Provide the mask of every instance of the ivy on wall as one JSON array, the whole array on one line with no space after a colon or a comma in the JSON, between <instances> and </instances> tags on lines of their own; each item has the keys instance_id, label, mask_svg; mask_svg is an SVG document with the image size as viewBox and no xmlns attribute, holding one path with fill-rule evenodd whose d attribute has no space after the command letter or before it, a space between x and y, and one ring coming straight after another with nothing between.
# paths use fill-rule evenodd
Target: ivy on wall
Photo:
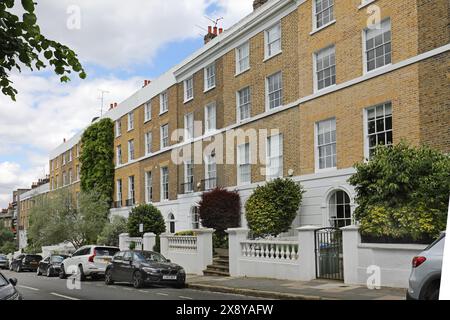
<instances>
[{"instance_id":1,"label":"ivy on wall","mask_svg":"<svg viewBox=\"0 0 450 320\"><path fill-rule=\"evenodd\" d=\"M82 145L82 150L80 156L81 166L80 170L81 178L81 191L86 192L95 190L99 195L108 201L112 203L114 188L114 125L111 119L103 119L94 123L84 131L81 141Z\"/></svg>"}]
</instances>

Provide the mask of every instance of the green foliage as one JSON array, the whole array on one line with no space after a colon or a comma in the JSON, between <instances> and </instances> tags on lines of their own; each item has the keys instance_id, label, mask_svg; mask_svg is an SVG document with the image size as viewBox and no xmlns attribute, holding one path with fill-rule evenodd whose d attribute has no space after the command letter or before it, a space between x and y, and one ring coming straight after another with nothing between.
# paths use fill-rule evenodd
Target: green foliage
<instances>
[{"instance_id":1,"label":"green foliage","mask_svg":"<svg viewBox=\"0 0 450 320\"><path fill-rule=\"evenodd\" d=\"M127 223L128 231L131 237L136 237L144 235L139 232L139 225L143 224L144 233L153 233L159 235L165 232L166 230L164 219L160 211L154 206L150 204L146 204L144 205L140 205L132 209Z\"/></svg>"},{"instance_id":2,"label":"green foliage","mask_svg":"<svg viewBox=\"0 0 450 320\"><path fill-rule=\"evenodd\" d=\"M4 224L0 224L0 247L3 246L4 243L9 242L13 242L14 240L14 233L3 225Z\"/></svg>"},{"instance_id":3,"label":"green foliage","mask_svg":"<svg viewBox=\"0 0 450 320\"><path fill-rule=\"evenodd\" d=\"M136 244L133 240L132 242L130 242L129 246L129 250L135 250L136 248Z\"/></svg>"},{"instance_id":4,"label":"green foliage","mask_svg":"<svg viewBox=\"0 0 450 320\"><path fill-rule=\"evenodd\" d=\"M254 236L259 237L272 236L276 236L289 230L296 216L299 209L304 191L301 185L290 179L284 179L278 178L262 186L258 186L245 205L247 222Z\"/></svg>"},{"instance_id":5,"label":"green foliage","mask_svg":"<svg viewBox=\"0 0 450 320\"><path fill-rule=\"evenodd\" d=\"M186 230L188 231L181 231L176 233L175 236L195 236L196 234L195 232L191 230Z\"/></svg>"},{"instance_id":6,"label":"green foliage","mask_svg":"<svg viewBox=\"0 0 450 320\"><path fill-rule=\"evenodd\" d=\"M218 248L224 249L228 249L229 248L228 241L228 235L226 234L220 234L216 232L214 232L212 236L213 245L213 249Z\"/></svg>"},{"instance_id":7,"label":"green foliage","mask_svg":"<svg viewBox=\"0 0 450 320\"><path fill-rule=\"evenodd\" d=\"M15 243L13 242L7 241L9 242L3 242L3 243L0 247L0 252L3 254L7 254L14 253L18 249Z\"/></svg>"},{"instance_id":8,"label":"green foliage","mask_svg":"<svg viewBox=\"0 0 450 320\"><path fill-rule=\"evenodd\" d=\"M119 235L127 232L127 219L123 217L119 216L114 216L111 222L108 221L105 225L102 231L98 237L97 244L101 245L114 246L119 247Z\"/></svg>"},{"instance_id":9,"label":"green foliage","mask_svg":"<svg viewBox=\"0 0 450 320\"><path fill-rule=\"evenodd\" d=\"M82 145L82 149L80 157L81 165L81 187L82 191L87 192L95 190L105 199L111 203L113 198L114 184L114 126L112 120L108 119L103 119L91 125L91 126L84 131L81 141Z\"/></svg>"},{"instance_id":10,"label":"green foliage","mask_svg":"<svg viewBox=\"0 0 450 320\"><path fill-rule=\"evenodd\" d=\"M67 188L55 192L49 197L40 197L36 202L30 213L30 227L28 231L28 236L30 245L39 247L68 241L78 248L84 245L96 243L98 235L103 229L106 223L109 210L109 204L102 196L95 192L82 192L79 197L79 208L76 207L72 192Z\"/></svg>"},{"instance_id":11,"label":"green foliage","mask_svg":"<svg viewBox=\"0 0 450 320\"><path fill-rule=\"evenodd\" d=\"M448 210L448 199L450 192L450 157L425 146L419 147L411 147L403 142L395 146L387 148L380 146L369 162L357 164L356 168L357 172L348 180L355 188L357 195L355 199L358 205L355 211L355 218L361 222L361 230L363 234L381 236L399 237L408 235L416 239L423 237L436 237L445 227L445 223Z\"/></svg>"},{"instance_id":12,"label":"green foliage","mask_svg":"<svg viewBox=\"0 0 450 320\"><path fill-rule=\"evenodd\" d=\"M37 22L37 18L35 12L35 0L21 0L22 7L25 12L21 19L14 13L20 8L14 8L16 0L4 0L0 2L0 87L4 95L10 96L14 101L18 91L13 87L12 82L9 77L10 73L14 70L22 71L20 66L24 66L32 70L36 69L40 70L47 67L46 62L53 67L55 73L60 76L60 82L66 82L70 80L69 75L72 71L79 74L82 79L86 78L86 74L74 51L62 44L52 40L48 39L42 34Z\"/></svg>"},{"instance_id":13,"label":"green foliage","mask_svg":"<svg viewBox=\"0 0 450 320\"><path fill-rule=\"evenodd\" d=\"M156 235L155 242L155 244L153 248L153 251L156 252L160 253L160 235Z\"/></svg>"}]
</instances>

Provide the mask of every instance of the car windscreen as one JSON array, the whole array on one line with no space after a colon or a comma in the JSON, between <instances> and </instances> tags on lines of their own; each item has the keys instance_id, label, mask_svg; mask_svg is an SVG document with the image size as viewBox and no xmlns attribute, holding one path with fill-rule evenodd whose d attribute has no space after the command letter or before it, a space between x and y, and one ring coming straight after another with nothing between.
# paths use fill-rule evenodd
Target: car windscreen
<instances>
[{"instance_id":1,"label":"car windscreen","mask_svg":"<svg viewBox=\"0 0 450 320\"><path fill-rule=\"evenodd\" d=\"M98 256L114 256L118 251L119 253L119 249L114 248L96 247L95 250L95 255Z\"/></svg>"},{"instance_id":2,"label":"car windscreen","mask_svg":"<svg viewBox=\"0 0 450 320\"><path fill-rule=\"evenodd\" d=\"M29 255L25 257L25 260L28 261L41 261L42 259L42 257L38 255Z\"/></svg>"},{"instance_id":3,"label":"car windscreen","mask_svg":"<svg viewBox=\"0 0 450 320\"><path fill-rule=\"evenodd\" d=\"M149 252L143 251L141 252L135 252L135 258L140 261L157 262L167 262L167 261L163 256L159 254L154 252Z\"/></svg>"},{"instance_id":4,"label":"car windscreen","mask_svg":"<svg viewBox=\"0 0 450 320\"><path fill-rule=\"evenodd\" d=\"M7 280L6 279L1 273L0 275L0 287L1 287L5 286L9 284Z\"/></svg>"},{"instance_id":5,"label":"car windscreen","mask_svg":"<svg viewBox=\"0 0 450 320\"><path fill-rule=\"evenodd\" d=\"M66 260L67 256L52 256L51 258L51 262L54 263L61 263L65 258Z\"/></svg>"}]
</instances>

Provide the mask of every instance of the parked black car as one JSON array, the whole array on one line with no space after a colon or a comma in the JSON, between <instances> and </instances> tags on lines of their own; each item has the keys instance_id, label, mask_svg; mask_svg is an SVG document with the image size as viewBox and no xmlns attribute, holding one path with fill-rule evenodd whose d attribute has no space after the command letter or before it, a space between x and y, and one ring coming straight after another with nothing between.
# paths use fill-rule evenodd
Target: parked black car
<instances>
[{"instance_id":1,"label":"parked black car","mask_svg":"<svg viewBox=\"0 0 450 320\"><path fill-rule=\"evenodd\" d=\"M0 273L0 300L22 300L22 297L15 287L17 283L17 279L13 278L8 280L4 277L2 273Z\"/></svg>"},{"instance_id":2,"label":"parked black car","mask_svg":"<svg viewBox=\"0 0 450 320\"><path fill-rule=\"evenodd\" d=\"M51 255L40 261L37 270L37 275L39 276L43 274L49 277L55 276L60 274L61 269L61 265L63 260L69 257L68 255Z\"/></svg>"},{"instance_id":3,"label":"parked black car","mask_svg":"<svg viewBox=\"0 0 450 320\"><path fill-rule=\"evenodd\" d=\"M9 261L6 255L0 254L0 269L8 269L9 267Z\"/></svg>"},{"instance_id":4,"label":"parked black car","mask_svg":"<svg viewBox=\"0 0 450 320\"><path fill-rule=\"evenodd\" d=\"M26 270L36 272L37 269L40 261L42 260L42 256L38 255L26 254L20 254L20 255L13 259L11 263L10 269L17 272L21 272Z\"/></svg>"},{"instance_id":5,"label":"parked black car","mask_svg":"<svg viewBox=\"0 0 450 320\"><path fill-rule=\"evenodd\" d=\"M122 251L117 253L106 269L105 276L105 284L110 285L116 282L121 282L132 283L135 288L140 288L147 284L170 284L180 288L184 287L186 278L185 270L180 266L171 262L158 253L150 251L137 251L131 250L129 251Z\"/></svg>"}]
</instances>

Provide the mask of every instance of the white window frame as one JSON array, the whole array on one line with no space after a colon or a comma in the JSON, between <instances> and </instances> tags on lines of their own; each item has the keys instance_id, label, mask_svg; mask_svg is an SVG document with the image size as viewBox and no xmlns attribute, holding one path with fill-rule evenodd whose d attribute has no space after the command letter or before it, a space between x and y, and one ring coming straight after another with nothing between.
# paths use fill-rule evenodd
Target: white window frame
<instances>
[{"instance_id":1,"label":"white window frame","mask_svg":"<svg viewBox=\"0 0 450 320\"><path fill-rule=\"evenodd\" d=\"M73 158L72 160L72 150L71 148L68 152L69 157L68 158L68 163L72 162Z\"/></svg>"},{"instance_id":2,"label":"white window frame","mask_svg":"<svg viewBox=\"0 0 450 320\"><path fill-rule=\"evenodd\" d=\"M128 199L126 200L130 200L134 199L134 203L135 201L135 177L133 176L129 176L128 179ZM130 187L133 186L133 188Z\"/></svg>"},{"instance_id":3,"label":"white window frame","mask_svg":"<svg viewBox=\"0 0 450 320\"><path fill-rule=\"evenodd\" d=\"M145 174L145 201L148 205L148 203L152 203L153 199L153 180L152 171L146 171Z\"/></svg>"},{"instance_id":4,"label":"white window frame","mask_svg":"<svg viewBox=\"0 0 450 320\"><path fill-rule=\"evenodd\" d=\"M191 193L195 192L194 191L194 168L192 160L188 160L184 161L184 191L183 189L184 194ZM189 190L187 187L190 182L191 184L191 185ZM189 174L189 170L193 171L191 172L193 173Z\"/></svg>"},{"instance_id":5,"label":"white window frame","mask_svg":"<svg viewBox=\"0 0 450 320\"><path fill-rule=\"evenodd\" d=\"M235 49L236 57L235 61L236 67L236 76L249 70L251 66L250 65L250 44L248 40L247 42L246 42ZM241 62L245 60L249 61L248 62L246 67L241 69ZM247 52L247 56L241 56L242 48L246 48Z\"/></svg>"},{"instance_id":6,"label":"white window frame","mask_svg":"<svg viewBox=\"0 0 450 320\"><path fill-rule=\"evenodd\" d=\"M194 113L192 112L187 114L184 117L184 141L191 141L193 138L194 140Z\"/></svg>"},{"instance_id":7,"label":"white window frame","mask_svg":"<svg viewBox=\"0 0 450 320\"><path fill-rule=\"evenodd\" d=\"M328 22L319 27L317 25L317 15L318 13L316 11L316 2L319 0L313 0L312 3L312 20L313 24L312 29L313 30L312 33L314 33L323 29L335 23L336 22L335 13L335 1L333 1L333 18Z\"/></svg>"},{"instance_id":8,"label":"white window frame","mask_svg":"<svg viewBox=\"0 0 450 320\"><path fill-rule=\"evenodd\" d=\"M327 89L331 87L336 86L336 72L337 63L336 56L336 49L335 45L331 45L318 51L313 54L313 67L314 87L314 91L317 92ZM331 84L320 89L319 90L318 76L317 63L319 54L331 49L334 49L335 63L334 62L335 74L335 79L334 83ZM323 68L321 71L324 70Z\"/></svg>"},{"instance_id":9,"label":"white window frame","mask_svg":"<svg viewBox=\"0 0 450 320\"><path fill-rule=\"evenodd\" d=\"M81 168L80 170L80 165L77 165L76 168L76 181L80 181L80 176L81 170L80 172Z\"/></svg>"},{"instance_id":10,"label":"white window frame","mask_svg":"<svg viewBox=\"0 0 450 320\"><path fill-rule=\"evenodd\" d=\"M237 148L237 182L238 186L251 184L252 180L251 171L251 156L250 143L243 143L245 144L238 145ZM249 170L249 179L246 181L242 179L243 170L242 170L244 166L248 166ZM248 149L248 160L243 160L247 162L242 162L242 156L243 156L242 152L245 152L247 147ZM244 157L247 158L246 154Z\"/></svg>"},{"instance_id":11,"label":"white window frame","mask_svg":"<svg viewBox=\"0 0 450 320\"><path fill-rule=\"evenodd\" d=\"M205 190L211 190L217 187L217 162L215 153L214 155L212 154L216 152L214 151L213 150L210 154L206 155L204 160L205 164ZM210 165L214 165L214 170L210 170ZM214 184L211 184L210 178L211 179L215 179Z\"/></svg>"},{"instance_id":12,"label":"white window frame","mask_svg":"<svg viewBox=\"0 0 450 320\"><path fill-rule=\"evenodd\" d=\"M121 136L121 120L119 119L120 120L116 120L115 125L115 137L117 138Z\"/></svg>"},{"instance_id":13,"label":"white window frame","mask_svg":"<svg viewBox=\"0 0 450 320\"><path fill-rule=\"evenodd\" d=\"M62 158L62 165L64 166L66 163L66 153L63 153Z\"/></svg>"},{"instance_id":14,"label":"white window frame","mask_svg":"<svg viewBox=\"0 0 450 320\"><path fill-rule=\"evenodd\" d=\"M265 30L264 35L265 35L264 40L264 45L265 59L263 60L267 60L281 53L282 53L282 34L281 21L279 21L273 25ZM269 43L269 34L272 29L277 28L279 29L279 36L280 37L275 40L274 40ZM270 52L269 47L269 46L273 44L278 41L279 41L279 50L275 52Z\"/></svg>"},{"instance_id":15,"label":"white window frame","mask_svg":"<svg viewBox=\"0 0 450 320\"><path fill-rule=\"evenodd\" d=\"M381 29L383 25L383 24L388 22L391 34L391 40L390 38L391 48L391 53L390 51L391 58L391 62L382 66L369 71L368 72L368 68L367 63L368 63L367 56L367 31L370 29L368 28L363 29L362 34L362 38L363 44L362 42L363 54L363 66L364 74L369 74L376 71L389 66L392 65L393 56L392 39L392 22L391 18L386 18L379 23ZM387 43L383 43L383 47L385 44Z\"/></svg>"},{"instance_id":16,"label":"white window frame","mask_svg":"<svg viewBox=\"0 0 450 320\"><path fill-rule=\"evenodd\" d=\"M169 124L165 124L160 127L160 149L164 149L169 147L170 146L169 135ZM165 132L165 128L167 128L167 135L165 135L164 130Z\"/></svg>"},{"instance_id":17,"label":"white window frame","mask_svg":"<svg viewBox=\"0 0 450 320\"><path fill-rule=\"evenodd\" d=\"M283 96L284 92L283 75L281 71L280 71L266 77L265 86L265 92L266 98L265 96L266 106L266 111L268 111L279 108L279 107L283 106L283 101L284 97ZM273 94L276 91L274 91L271 93L269 91L269 78L276 76L279 75L280 75L281 79L281 89L278 91L281 91L281 104L278 106L271 108L270 107L270 94Z\"/></svg>"},{"instance_id":18,"label":"white window frame","mask_svg":"<svg viewBox=\"0 0 450 320\"><path fill-rule=\"evenodd\" d=\"M269 181L273 180L280 177L281 179L284 175L284 158L283 141L283 136L280 132L280 134L274 135L267 137L266 144L266 180ZM272 172L273 167L271 165L271 159L276 158L276 157L280 158L281 158L280 165L278 168L278 171L281 172L281 176L271 176L268 171ZM279 154L275 157L276 156L271 155L270 150L271 139L272 139L278 136L279 138L279 146L280 146L279 150ZM269 142L270 139L270 144Z\"/></svg>"},{"instance_id":19,"label":"white window frame","mask_svg":"<svg viewBox=\"0 0 450 320\"><path fill-rule=\"evenodd\" d=\"M316 172L320 172L335 171L337 168L337 133L336 118L330 118L328 119L322 120L315 123L314 137L314 141L315 163L315 170ZM322 145L319 146L318 136L319 132L319 125L320 123L331 122L329 121L334 121L335 131L335 139L334 143L336 146L336 166L332 167L324 168L320 169L320 156L319 147L320 147L324 146ZM328 145L334 144L330 142Z\"/></svg>"},{"instance_id":20,"label":"white window frame","mask_svg":"<svg viewBox=\"0 0 450 320\"><path fill-rule=\"evenodd\" d=\"M73 183L73 171L71 167L68 171L68 175L69 185Z\"/></svg>"},{"instance_id":21,"label":"white window frame","mask_svg":"<svg viewBox=\"0 0 450 320\"><path fill-rule=\"evenodd\" d=\"M123 188L122 179L117 179L116 182L116 199L118 203L119 201L122 206L122 196Z\"/></svg>"},{"instance_id":22,"label":"white window frame","mask_svg":"<svg viewBox=\"0 0 450 320\"><path fill-rule=\"evenodd\" d=\"M205 106L205 134L216 131L217 129L217 106L216 102L211 102ZM214 117L211 118L210 109L215 111L214 112ZM214 126L212 126L212 122L214 122Z\"/></svg>"},{"instance_id":23,"label":"white window frame","mask_svg":"<svg viewBox=\"0 0 450 320\"><path fill-rule=\"evenodd\" d=\"M161 193L161 202L164 202L169 201L170 196L169 183L169 168L167 167L161 167L160 171L161 175L160 173L161 179L160 177L161 189L160 187ZM167 184L167 199L165 196L166 192L165 187ZM167 174L165 175L164 176L164 171L167 170ZM167 182L166 184L165 177L167 177Z\"/></svg>"},{"instance_id":24,"label":"white window frame","mask_svg":"<svg viewBox=\"0 0 450 320\"><path fill-rule=\"evenodd\" d=\"M204 68L204 92L206 92L215 88L216 86L216 64L215 62L209 65ZM208 75L208 73L210 69L213 71L212 75ZM213 84L209 85L209 80L212 79L212 83Z\"/></svg>"},{"instance_id":25,"label":"white window frame","mask_svg":"<svg viewBox=\"0 0 450 320\"><path fill-rule=\"evenodd\" d=\"M130 131L134 129L134 111L128 113L128 125L127 130Z\"/></svg>"},{"instance_id":26,"label":"white window frame","mask_svg":"<svg viewBox=\"0 0 450 320\"><path fill-rule=\"evenodd\" d=\"M116 155L117 165L119 165L123 164L123 160L122 147L123 146L119 145L116 148Z\"/></svg>"},{"instance_id":27,"label":"white window frame","mask_svg":"<svg viewBox=\"0 0 450 320\"><path fill-rule=\"evenodd\" d=\"M152 120L152 105L151 101L148 101L144 106L144 123L149 121Z\"/></svg>"},{"instance_id":28,"label":"white window frame","mask_svg":"<svg viewBox=\"0 0 450 320\"><path fill-rule=\"evenodd\" d=\"M251 118L252 100L252 91L250 86L248 86L236 92L236 98L237 112L236 110L237 118L237 123L239 123L247 120ZM245 104L241 104L240 94L245 90L248 90L249 96L249 101ZM248 110L249 114L247 118L242 118L242 115L241 108L246 105L248 105Z\"/></svg>"},{"instance_id":29,"label":"white window frame","mask_svg":"<svg viewBox=\"0 0 450 320\"><path fill-rule=\"evenodd\" d=\"M169 111L168 93L167 91L160 93L160 115L161 115Z\"/></svg>"},{"instance_id":30,"label":"white window frame","mask_svg":"<svg viewBox=\"0 0 450 320\"><path fill-rule=\"evenodd\" d=\"M134 139L130 139L128 142L128 162L135 160L135 152Z\"/></svg>"},{"instance_id":31,"label":"white window frame","mask_svg":"<svg viewBox=\"0 0 450 320\"><path fill-rule=\"evenodd\" d=\"M183 84L184 90L184 103L186 103L194 99L194 79L192 75L191 77L185 80L184 80ZM189 86L190 84L190 88Z\"/></svg>"},{"instance_id":32,"label":"white window frame","mask_svg":"<svg viewBox=\"0 0 450 320\"><path fill-rule=\"evenodd\" d=\"M145 149L145 153L146 155L150 155L152 152L152 146L153 140L152 133L153 132L149 131L144 134Z\"/></svg>"},{"instance_id":33,"label":"white window frame","mask_svg":"<svg viewBox=\"0 0 450 320\"><path fill-rule=\"evenodd\" d=\"M390 104L391 108L391 116L393 119L394 107L392 101L385 101L385 102L368 107L363 110L364 132L364 153L365 159L370 159L369 132L368 121L368 114L369 110L377 107L378 106L383 106L384 115L384 119L386 118L385 109L387 104ZM384 132L391 131L392 133L392 141L394 138L394 125L392 121L392 129L390 130L384 130ZM377 134L380 133L379 131Z\"/></svg>"}]
</instances>

